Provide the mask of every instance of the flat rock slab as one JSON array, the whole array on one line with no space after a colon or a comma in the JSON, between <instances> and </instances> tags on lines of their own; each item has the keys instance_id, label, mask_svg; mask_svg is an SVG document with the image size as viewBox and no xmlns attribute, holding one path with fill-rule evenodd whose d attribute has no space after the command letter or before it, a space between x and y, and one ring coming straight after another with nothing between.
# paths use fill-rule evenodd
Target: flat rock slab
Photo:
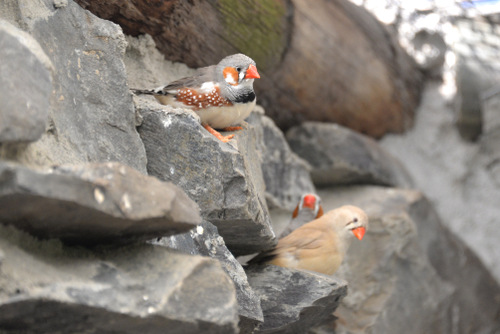
<instances>
[{"instance_id":1,"label":"flat rock slab","mask_svg":"<svg viewBox=\"0 0 500 334\"><path fill-rule=\"evenodd\" d=\"M177 254L162 247L145 244L91 251L78 247L68 247L55 240L41 242L24 233L9 227L0 226L0 248L4 254L0 266L0 333L107 333L179 333L237 333L237 305L233 283L224 272L217 261L205 257Z\"/></svg>"},{"instance_id":2,"label":"flat rock slab","mask_svg":"<svg viewBox=\"0 0 500 334\"><path fill-rule=\"evenodd\" d=\"M261 304L264 315L264 322L255 333L306 333L309 328L321 322L332 318L332 314L339 305L341 300L347 293L347 283L336 278L312 272L284 268L272 265L252 266L247 269L248 280L251 286L261 298Z\"/></svg>"},{"instance_id":3,"label":"flat rock slab","mask_svg":"<svg viewBox=\"0 0 500 334\"><path fill-rule=\"evenodd\" d=\"M136 107L144 119L138 130L145 146L148 160L147 168L149 174L163 180L172 182L181 188L200 206L202 217L216 226L227 246L235 255L249 254L270 248L275 244L275 236L271 228L265 196L265 187L261 167L261 158L258 151L261 139L251 125L244 125L244 129L236 132L235 137L228 143L224 143L217 139L202 127L196 117L187 111L157 104L143 102L138 98Z\"/></svg>"},{"instance_id":4,"label":"flat rock slab","mask_svg":"<svg viewBox=\"0 0 500 334\"><path fill-rule=\"evenodd\" d=\"M260 299L251 288L247 280L245 272L240 264L226 247L223 239L219 234L216 227L210 223L205 221L188 233L162 238L152 243L162 245L189 254L208 256L220 261L222 267L232 280L235 286L238 303L238 311L240 318L239 327L241 333L252 333L256 326L264 321L260 303Z\"/></svg>"},{"instance_id":5,"label":"flat rock slab","mask_svg":"<svg viewBox=\"0 0 500 334\"><path fill-rule=\"evenodd\" d=\"M53 68L52 64L40 46L33 37L5 21L0 20L0 88L0 102L0 142L28 142L38 140L45 131L48 118L49 103L52 87L52 81L51 72Z\"/></svg>"},{"instance_id":6,"label":"flat rock slab","mask_svg":"<svg viewBox=\"0 0 500 334\"><path fill-rule=\"evenodd\" d=\"M311 176L316 186L325 186L349 184L371 184L404 187L409 187L413 184L411 178L402 164L395 158L383 149L375 140L338 125L318 122L307 122L289 130L286 135L290 145L293 151L312 165Z\"/></svg>"},{"instance_id":7,"label":"flat rock slab","mask_svg":"<svg viewBox=\"0 0 500 334\"><path fill-rule=\"evenodd\" d=\"M122 242L134 240L144 240L156 237L186 232L201 221L196 203L189 199L183 191L173 184L162 182L155 178L146 176L127 166L117 163L100 163L80 165L68 165L45 170L36 170L12 163L1 162L0 167L0 221L4 224L10 224L38 236L46 238L60 238L70 242L83 244L105 242Z\"/></svg>"}]
</instances>

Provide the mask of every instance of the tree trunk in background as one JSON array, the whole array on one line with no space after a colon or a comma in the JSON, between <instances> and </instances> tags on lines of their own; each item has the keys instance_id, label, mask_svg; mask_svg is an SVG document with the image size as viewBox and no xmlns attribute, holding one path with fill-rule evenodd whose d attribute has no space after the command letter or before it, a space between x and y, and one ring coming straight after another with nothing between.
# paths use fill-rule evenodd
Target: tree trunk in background
<instances>
[{"instance_id":1,"label":"tree trunk in background","mask_svg":"<svg viewBox=\"0 0 500 334\"><path fill-rule=\"evenodd\" d=\"M121 25L125 33L135 36L146 33L152 35L159 49L169 60L182 62L193 68L218 63L224 56L239 52L245 53L256 61L261 77L255 84L259 104L263 105L267 113L283 130L307 120L335 122L377 138L388 132L402 132L412 124L414 110L419 101L421 89L422 75L413 61L400 47L390 31L364 9L356 6L346 0L280 0L244 1L224 0L193 1L183 0L154 0L146 2L137 0L112 0L104 2L96 0L75 0L84 8L103 18L111 20Z\"/></svg>"}]
</instances>

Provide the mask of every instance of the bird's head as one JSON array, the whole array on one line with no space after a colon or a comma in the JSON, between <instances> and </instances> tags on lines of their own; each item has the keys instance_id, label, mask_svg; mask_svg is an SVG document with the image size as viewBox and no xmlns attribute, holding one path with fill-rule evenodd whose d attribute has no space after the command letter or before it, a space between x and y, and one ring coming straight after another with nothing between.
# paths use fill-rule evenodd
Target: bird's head
<instances>
[{"instance_id":1,"label":"bird's head","mask_svg":"<svg viewBox=\"0 0 500 334\"><path fill-rule=\"evenodd\" d=\"M323 209L321 205L321 201L320 197L314 194L304 194L301 198L293 213L292 217L295 219L300 215L306 214L310 216L311 220L319 218L323 215Z\"/></svg>"},{"instance_id":2,"label":"bird's head","mask_svg":"<svg viewBox=\"0 0 500 334\"><path fill-rule=\"evenodd\" d=\"M368 227L368 217L365 212L361 209L355 206L350 205L346 205L331 211L327 214L333 213L335 219L330 220L334 223L334 228L340 233L348 238L354 236L361 241Z\"/></svg>"},{"instance_id":3,"label":"bird's head","mask_svg":"<svg viewBox=\"0 0 500 334\"><path fill-rule=\"evenodd\" d=\"M220 61L216 68L218 79L225 86L232 89L247 88L253 89L253 83L254 79L261 78L256 67L256 63L249 57L243 54L234 54L226 57Z\"/></svg>"}]
</instances>

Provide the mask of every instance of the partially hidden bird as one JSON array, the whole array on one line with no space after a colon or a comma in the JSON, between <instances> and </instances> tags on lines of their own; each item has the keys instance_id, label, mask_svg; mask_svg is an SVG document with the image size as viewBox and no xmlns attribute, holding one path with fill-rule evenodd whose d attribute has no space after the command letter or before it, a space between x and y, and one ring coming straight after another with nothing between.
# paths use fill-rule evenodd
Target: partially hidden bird
<instances>
[{"instance_id":1,"label":"partially hidden bird","mask_svg":"<svg viewBox=\"0 0 500 334\"><path fill-rule=\"evenodd\" d=\"M294 230L303 225L313 220L322 216L324 212L321 204L321 200L319 196L311 193L306 194L302 195L294 211L293 210L292 218L287 226L284 231L280 234L280 238L282 238L289 234Z\"/></svg>"},{"instance_id":2,"label":"partially hidden bird","mask_svg":"<svg viewBox=\"0 0 500 334\"><path fill-rule=\"evenodd\" d=\"M330 211L318 218L298 228L285 237L279 240L275 248L260 254L248 262L249 265L256 264L271 264L283 267L308 270L330 275L337 271L354 237L362 240L368 226L368 217L364 211L356 206L346 205Z\"/></svg>"},{"instance_id":3,"label":"partially hidden bird","mask_svg":"<svg viewBox=\"0 0 500 334\"><path fill-rule=\"evenodd\" d=\"M218 64L197 69L193 76L180 79L152 90L131 89L136 94L144 94L153 95L161 104L193 110L200 117L203 127L221 141L228 142L234 135L224 136L214 129L233 131L242 130L241 123L248 116L255 106L256 102L256 97L253 87L254 79L260 78L255 61L243 54L234 54L224 58Z\"/></svg>"}]
</instances>

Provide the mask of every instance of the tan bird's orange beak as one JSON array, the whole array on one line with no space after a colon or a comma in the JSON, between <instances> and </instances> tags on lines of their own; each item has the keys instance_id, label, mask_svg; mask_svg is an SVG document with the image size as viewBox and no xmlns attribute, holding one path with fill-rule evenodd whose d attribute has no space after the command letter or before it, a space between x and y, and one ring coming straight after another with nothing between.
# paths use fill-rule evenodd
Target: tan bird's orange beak
<instances>
[{"instance_id":1,"label":"tan bird's orange beak","mask_svg":"<svg viewBox=\"0 0 500 334\"><path fill-rule=\"evenodd\" d=\"M251 64L250 64L247 70L246 74L245 79L256 79L260 78L260 76L255 65Z\"/></svg>"},{"instance_id":2,"label":"tan bird's orange beak","mask_svg":"<svg viewBox=\"0 0 500 334\"><path fill-rule=\"evenodd\" d=\"M366 231L365 227L360 227L353 229L352 232L359 240L363 240L362 239Z\"/></svg>"}]
</instances>

